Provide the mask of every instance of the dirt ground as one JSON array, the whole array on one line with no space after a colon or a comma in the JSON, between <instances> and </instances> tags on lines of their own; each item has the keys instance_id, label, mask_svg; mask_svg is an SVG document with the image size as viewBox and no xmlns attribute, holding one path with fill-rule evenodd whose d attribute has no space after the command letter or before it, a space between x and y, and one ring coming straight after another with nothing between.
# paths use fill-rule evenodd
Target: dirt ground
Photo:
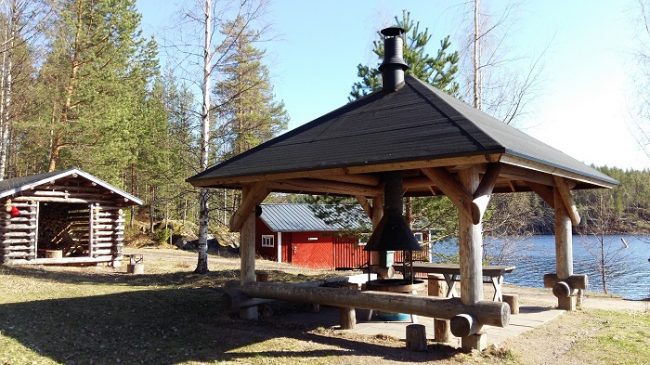
<instances>
[{"instance_id":1,"label":"dirt ground","mask_svg":"<svg viewBox=\"0 0 650 365\"><path fill-rule=\"evenodd\" d=\"M428 362L433 361L437 364L479 364L512 363L536 365L549 364L604 364L611 363L581 352L580 342L588 341L607 325L607 320L600 318L600 312L593 313L592 310L617 311L631 312L647 318L650 314L650 301L631 301L610 297L595 293L586 293L582 302L582 310L564 314L560 318L515 338L508 340L497 348L491 348L482 355L476 354L471 355L463 354L445 346L434 345L426 354L405 353L403 358L397 359L393 357L395 349L403 349L404 342L390 337L369 338L322 328L310 332L323 336L347 339L362 343L374 342L382 345L374 348L372 357L354 356L354 363L365 364L415 362ZM557 300L552 294L550 289L520 287L506 284L503 290L507 293L519 294L520 305L528 305L552 308L557 304ZM185 252L144 249L137 251L159 260L187 260L188 264L194 264L196 258L194 254ZM256 263L259 270L279 270L296 273L323 274L327 271L312 270L259 259ZM214 267L239 269L239 262L237 258L210 257L210 265ZM492 296L490 285L486 284L485 296ZM350 359L343 356L341 363L349 363ZM281 317L278 322L270 321L281 327ZM646 364L645 359L638 364ZM432 356L431 351L437 354Z\"/></svg>"},{"instance_id":2,"label":"dirt ground","mask_svg":"<svg viewBox=\"0 0 650 365\"><path fill-rule=\"evenodd\" d=\"M0 364L86 364L140 363L191 364L217 363L240 364L396 364L401 363L471 364L650 364L650 309L647 302L635 302L590 295L584 301L584 310L565 314L555 320L507 341L482 353L464 354L453 348L430 342L426 352L418 353L406 351L404 341L390 336L365 336L321 326L289 324L282 319L282 313L253 322L228 316L224 306L221 287L228 281L238 279L239 258L210 255L209 265L212 272L207 275L192 274L196 261L196 253L170 249L128 249L126 254L144 254L145 275L136 276L125 274L125 266L116 271L109 267L32 267L0 268ZM311 270L258 259L256 269L269 271L272 280L307 280L314 277L345 275L349 273ZM522 305L553 307L556 300L548 290L507 286L503 291L519 294Z\"/></svg>"}]
</instances>

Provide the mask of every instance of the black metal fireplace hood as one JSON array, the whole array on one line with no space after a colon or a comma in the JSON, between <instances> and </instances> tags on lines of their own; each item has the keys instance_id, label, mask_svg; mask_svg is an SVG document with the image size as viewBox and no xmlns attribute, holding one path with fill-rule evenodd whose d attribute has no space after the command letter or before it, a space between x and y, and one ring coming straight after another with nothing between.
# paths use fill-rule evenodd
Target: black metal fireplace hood
<instances>
[{"instance_id":1,"label":"black metal fireplace hood","mask_svg":"<svg viewBox=\"0 0 650 365\"><path fill-rule=\"evenodd\" d=\"M402 199L403 195L402 186L402 177L400 172L390 172L384 174L384 214L381 220L373 232L364 249L366 251L420 251L421 247L415 238L413 233L407 223L402 214Z\"/></svg>"}]
</instances>

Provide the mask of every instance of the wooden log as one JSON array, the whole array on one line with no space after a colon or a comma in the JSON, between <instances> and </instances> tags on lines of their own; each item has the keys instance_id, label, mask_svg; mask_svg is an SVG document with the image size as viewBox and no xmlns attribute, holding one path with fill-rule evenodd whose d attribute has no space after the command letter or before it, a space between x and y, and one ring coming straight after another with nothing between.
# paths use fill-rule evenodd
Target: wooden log
<instances>
[{"instance_id":1,"label":"wooden log","mask_svg":"<svg viewBox=\"0 0 650 365\"><path fill-rule=\"evenodd\" d=\"M554 189L555 217L555 238L556 260L556 272L559 279L564 280L573 274L572 236L571 221L566 210L558 189Z\"/></svg>"},{"instance_id":2,"label":"wooden log","mask_svg":"<svg viewBox=\"0 0 650 365\"><path fill-rule=\"evenodd\" d=\"M427 274L427 288L429 296L440 297L446 297L447 286L443 274Z\"/></svg>"},{"instance_id":3,"label":"wooden log","mask_svg":"<svg viewBox=\"0 0 650 365\"><path fill-rule=\"evenodd\" d=\"M587 289L588 285L588 275L571 275L563 280L573 289L579 289L583 290ZM556 282L561 281L555 273L549 273L544 275L544 288L553 288Z\"/></svg>"},{"instance_id":4,"label":"wooden log","mask_svg":"<svg viewBox=\"0 0 650 365\"><path fill-rule=\"evenodd\" d=\"M63 251L61 250L45 250L45 258L55 258L53 259L62 258L63 256Z\"/></svg>"},{"instance_id":5,"label":"wooden log","mask_svg":"<svg viewBox=\"0 0 650 365\"><path fill-rule=\"evenodd\" d=\"M224 290L225 292L224 297L227 303L227 307L231 313L238 313L242 309L257 306L264 304L269 304L275 302L275 299L257 298L251 298L244 294L242 291L235 288L225 288Z\"/></svg>"},{"instance_id":6,"label":"wooden log","mask_svg":"<svg viewBox=\"0 0 650 365\"><path fill-rule=\"evenodd\" d=\"M427 350L426 327L420 324L411 324L406 327L406 348L410 351L422 352Z\"/></svg>"},{"instance_id":7,"label":"wooden log","mask_svg":"<svg viewBox=\"0 0 650 365\"><path fill-rule=\"evenodd\" d=\"M240 279L242 284L250 282L254 282L256 278L255 273L255 214L251 212L241 228L240 237Z\"/></svg>"},{"instance_id":8,"label":"wooden log","mask_svg":"<svg viewBox=\"0 0 650 365\"><path fill-rule=\"evenodd\" d=\"M554 295L559 298L565 298L571 296L572 292L572 290L569 284L564 281L559 281L554 284L552 291Z\"/></svg>"},{"instance_id":9,"label":"wooden log","mask_svg":"<svg viewBox=\"0 0 650 365\"><path fill-rule=\"evenodd\" d=\"M459 249L461 281L461 299L465 305L470 305L478 302L483 299L482 247L482 225L480 221L475 224L471 217L459 210ZM462 185L466 191L476 191L479 185L479 176L475 167L458 171L459 178Z\"/></svg>"},{"instance_id":10,"label":"wooden log","mask_svg":"<svg viewBox=\"0 0 650 365\"><path fill-rule=\"evenodd\" d=\"M510 308L506 303L487 301L480 301L470 305L466 305L458 298L440 299L442 298L416 296L409 294L365 291L320 287L307 287L275 282L258 283L252 282L241 287L242 292L250 297L255 297L309 303L315 303L337 307L349 307L378 310L386 312L399 313L406 313L428 317L450 319L459 314L470 314L476 317L481 324L503 327L508 324L510 316Z\"/></svg>"},{"instance_id":11,"label":"wooden log","mask_svg":"<svg viewBox=\"0 0 650 365\"><path fill-rule=\"evenodd\" d=\"M354 329L356 326L356 312L355 308L351 307L339 307L340 319L340 323L341 329L347 330L348 329Z\"/></svg>"},{"instance_id":12,"label":"wooden log","mask_svg":"<svg viewBox=\"0 0 650 365\"><path fill-rule=\"evenodd\" d=\"M99 256L104 255L111 255L113 252L113 250L109 248L110 249L100 249L93 245L92 250L93 255Z\"/></svg>"},{"instance_id":13,"label":"wooden log","mask_svg":"<svg viewBox=\"0 0 650 365\"><path fill-rule=\"evenodd\" d=\"M434 337L435 341L442 343L450 342L449 341L451 337L450 325L450 321L446 319L442 319L434 318Z\"/></svg>"},{"instance_id":14,"label":"wooden log","mask_svg":"<svg viewBox=\"0 0 650 365\"><path fill-rule=\"evenodd\" d=\"M9 246L4 246L3 248L5 252L20 251L29 251L33 250L33 246L29 245L18 245L20 246L14 245L7 245Z\"/></svg>"},{"instance_id":15,"label":"wooden log","mask_svg":"<svg viewBox=\"0 0 650 365\"><path fill-rule=\"evenodd\" d=\"M466 337L462 337L461 342L461 350L466 352L470 352L474 350L482 351L487 348L487 336L483 333L478 333Z\"/></svg>"},{"instance_id":16,"label":"wooden log","mask_svg":"<svg viewBox=\"0 0 650 365\"><path fill-rule=\"evenodd\" d=\"M554 191L558 192L560 197L560 202L564 207L573 225L578 225L580 222L580 217L577 209L573 201L568 183L565 179L557 176L553 176L555 187ZM558 201L554 198L554 202L557 208Z\"/></svg>"},{"instance_id":17,"label":"wooden log","mask_svg":"<svg viewBox=\"0 0 650 365\"><path fill-rule=\"evenodd\" d=\"M481 325L477 319L471 315L467 314L460 314L455 316L450 320L450 324L451 332L454 336L459 337L465 337L476 334L480 331Z\"/></svg>"},{"instance_id":18,"label":"wooden log","mask_svg":"<svg viewBox=\"0 0 650 365\"><path fill-rule=\"evenodd\" d=\"M518 294L503 294L502 296L503 302L507 303L510 307L511 311L511 314L519 314L519 298Z\"/></svg>"}]
</instances>

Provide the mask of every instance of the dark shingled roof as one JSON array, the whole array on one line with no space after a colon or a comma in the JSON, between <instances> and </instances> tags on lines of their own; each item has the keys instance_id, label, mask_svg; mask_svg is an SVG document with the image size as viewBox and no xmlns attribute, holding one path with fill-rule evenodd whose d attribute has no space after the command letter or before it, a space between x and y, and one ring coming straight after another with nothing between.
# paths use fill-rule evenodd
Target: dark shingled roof
<instances>
[{"instance_id":1,"label":"dark shingled roof","mask_svg":"<svg viewBox=\"0 0 650 365\"><path fill-rule=\"evenodd\" d=\"M64 178L75 174L92 182L104 188L112 191L122 196L135 204L141 205L143 202L139 199L101 180L96 177L76 168L72 168L66 170L56 171L9 179L0 181L0 198L4 198L25 191L52 181Z\"/></svg>"},{"instance_id":2,"label":"dark shingled roof","mask_svg":"<svg viewBox=\"0 0 650 365\"><path fill-rule=\"evenodd\" d=\"M278 173L318 170L330 168L371 165L375 164L501 153L578 174L607 186L617 184L615 180L534 138L450 96L411 76L406 76L404 87L394 92L378 91L362 99L352 102L317 119L235 157L214 166L188 179L192 183L206 179L239 177Z\"/></svg>"},{"instance_id":3,"label":"dark shingled roof","mask_svg":"<svg viewBox=\"0 0 650 365\"><path fill-rule=\"evenodd\" d=\"M273 232L337 232L351 229L354 230L364 228L357 222L350 222L350 227L345 227L338 223L329 223L318 217L308 204L291 203L293 204L262 204L262 213L260 218ZM365 226L370 227L370 221L359 207L351 207L351 209L358 209L357 215L365 218Z\"/></svg>"}]
</instances>

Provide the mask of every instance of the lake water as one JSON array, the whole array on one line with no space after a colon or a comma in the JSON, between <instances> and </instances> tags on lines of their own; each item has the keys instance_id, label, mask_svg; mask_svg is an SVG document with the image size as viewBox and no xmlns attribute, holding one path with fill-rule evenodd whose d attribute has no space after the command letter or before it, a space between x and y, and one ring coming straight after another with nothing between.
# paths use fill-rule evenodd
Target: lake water
<instances>
[{"instance_id":1,"label":"lake water","mask_svg":"<svg viewBox=\"0 0 650 365\"><path fill-rule=\"evenodd\" d=\"M491 259L489 264L507 264L517 266L515 271L505 276L506 283L529 287L543 287L543 274L555 272L555 250L554 235L542 235L540 236L499 238L485 238L485 252ZM634 300L650 298L650 236L611 235L604 238L606 269L612 275L607 279L609 293L619 295L625 298ZM584 236L574 235L573 240L574 274L588 274L589 284L589 291L603 291L601 278L598 269L600 246L598 239L592 236ZM454 255L458 250L455 241L450 240L433 245L434 261L444 261L435 258L435 254Z\"/></svg>"}]
</instances>

